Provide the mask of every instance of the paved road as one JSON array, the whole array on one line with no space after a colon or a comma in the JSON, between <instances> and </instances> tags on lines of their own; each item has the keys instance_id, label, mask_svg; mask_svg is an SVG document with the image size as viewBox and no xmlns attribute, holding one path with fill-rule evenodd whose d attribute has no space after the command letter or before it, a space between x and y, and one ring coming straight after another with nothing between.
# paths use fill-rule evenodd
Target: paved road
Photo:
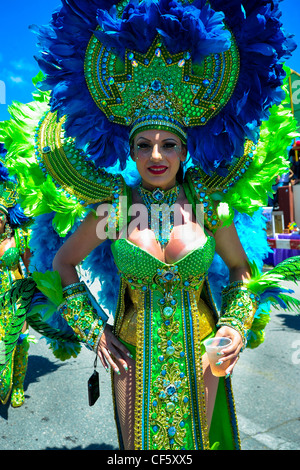
<instances>
[{"instance_id":1,"label":"paved road","mask_svg":"<svg viewBox=\"0 0 300 470\"><path fill-rule=\"evenodd\" d=\"M118 450L117 437L114 424L113 411L110 393L110 375L99 367L101 386L101 399L92 407L88 407L87 392L87 381L93 370L93 354L84 349L77 358L64 362L57 361L48 348L43 338L38 343L31 346L28 371L25 384L26 403L20 408L14 409L8 405L0 405L0 450ZM300 317L293 313L275 311L267 328L266 340L258 349L244 352L239 361L233 376L237 414L239 422L242 446L243 450L293 450L300 449L300 402L299 395L300 373ZM300 286L298 292L300 299Z\"/></svg>"},{"instance_id":2,"label":"paved road","mask_svg":"<svg viewBox=\"0 0 300 470\"><path fill-rule=\"evenodd\" d=\"M243 449L256 450L270 449L275 450L300 450L300 401L299 397L300 381L300 312L292 313L274 310L272 314L270 323L266 326L266 340L258 349L244 351L234 372L233 379L237 412ZM300 285L295 290L295 285L291 284L286 286L294 289L300 299Z\"/></svg>"}]
</instances>

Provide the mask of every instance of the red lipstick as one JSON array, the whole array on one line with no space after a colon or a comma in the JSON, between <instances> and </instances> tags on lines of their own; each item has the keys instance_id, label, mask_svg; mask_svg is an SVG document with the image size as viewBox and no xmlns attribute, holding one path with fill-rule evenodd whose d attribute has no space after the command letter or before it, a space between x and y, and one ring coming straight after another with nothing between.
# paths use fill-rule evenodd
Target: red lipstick
<instances>
[{"instance_id":1,"label":"red lipstick","mask_svg":"<svg viewBox=\"0 0 300 470\"><path fill-rule=\"evenodd\" d=\"M165 166L160 165L156 165L148 168L149 171L154 175L159 175L164 173L167 169L167 167Z\"/></svg>"}]
</instances>

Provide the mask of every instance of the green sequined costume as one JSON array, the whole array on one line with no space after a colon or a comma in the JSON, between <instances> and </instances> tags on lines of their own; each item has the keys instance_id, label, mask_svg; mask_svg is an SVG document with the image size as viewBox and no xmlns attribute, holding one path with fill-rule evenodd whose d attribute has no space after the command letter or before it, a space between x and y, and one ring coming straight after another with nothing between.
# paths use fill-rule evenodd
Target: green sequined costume
<instances>
[{"instance_id":1,"label":"green sequined costume","mask_svg":"<svg viewBox=\"0 0 300 470\"><path fill-rule=\"evenodd\" d=\"M208 449L217 442L220 449L239 449L239 441L230 379L220 379L214 415L209 435L206 418L204 388L201 357L203 353L202 341L209 335L214 335L216 320L212 311L200 296L204 286L206 273L213 259L215 247L214 239L209 236L203 246L191 252L172 265L164 263L125 239L119 239L112 244L112 252L121 276L121 284L118 307L115 322L115 334L132 349L132 344L136 350L136 390L135 413L135 449L166 449L177 450Z\"/></svg>"},{"instance_id":2,"label":"green sequined costume","mask_svg":"<svg viewBox=\"0 0 300 470\"><path fill-rule=\"evenodd\" d=\"M21 334L12 354L4 369L1 371L0 380L0 400L4 405L8 400L11 392L11 402L12 406L17 407L22 405L24 401L24 393L23 386L27 368L28 360L29 339L27 331L25 334ZM23 277L20 267L20 256L25 253L26 242L22 229L15 229L14 236L16 246L6 250L0 259L1 293L8 291L14 281ZM1 353L5 355L7 346L7 341L10 341L11 337L7 338L7 331L12 331L16 325L16 321L19 325L20 320L17 314L16 308L7 305L2 311L0 317L0 335Z\"/></svg>"},{"instance_id":3,"label":"green sequined costume","mask_svg":"<svg viewBox=\"0 0 300 470\"><path fill-rule=\"evenodd\" d=\"M217 441L220 449L236 449L240 446L230 379L220 378L210 430L208 437L203 396L203 383L201 365L201 340L213 333L219 318L213 306L206 276L214 251L213 240L209 237L205 246L193 252L172 266L163 263L125 240L115 241L112 246L115 262L121 273L119 301L115 319L115 334L131 348L136 348L137 382L135 421L136 449L212 448ZM35 217L43 213L55 213L52 225L62 238L70 231L76 219L84 217L88 205L107 202L113 207L107 224L113 233L117 225L121 228L128 214L122 208L122 196L130 197L131 192L121 175L109 173L91 164L84 154L64 132L64 117L57 121L57 115L48 111L47 99L40 94L40 101L25 105L16 105L14 112L18 117L21 109L24 116L36 108L36 118L26 121L27 156L20 164L15 158L15 149L24 146L19 120L15 118L3 128L7 149L7 165L18 177L23 204L30 216ZM189 169L185 176L184 191L196 214L196 204L204 204L204 224L211 232L218 228L220 221L229 225L234 219L234 210L251 215L260 207L265 205L275 177L286 168L284 151L293 134L288 132L277 141L271 152L263 139L258 144L256 150L251 141L246 141L244 156L233 161L225 178L215 174L209 176L198 166ZM56 308L62 300L54 273L48 273L49 283L39 283L36 274L43 280L41 273L33 273L34 280L26 280L13 292L12 299L18 298L18 288L25 291L26 297L19 315L28 310L28 298L37 286L46 296L53 286ZM263 341L262 331L269 315L260 315L255 324L256 346ZM27 321L39 331L37 323L44 328L42 334L50 337L49 325L43 323L40 315L30 315ZM257 276L251 289L259 294L265 290L265 280ZM78 345L75 339L68 333L68 339ZM10 140L10 135L14 135L13 146ZM127 329L136 323L136 329ZM276 126L276 137L280 133ZM276 111L277 116L283 115Z\"/></svg>"}]
</instances>

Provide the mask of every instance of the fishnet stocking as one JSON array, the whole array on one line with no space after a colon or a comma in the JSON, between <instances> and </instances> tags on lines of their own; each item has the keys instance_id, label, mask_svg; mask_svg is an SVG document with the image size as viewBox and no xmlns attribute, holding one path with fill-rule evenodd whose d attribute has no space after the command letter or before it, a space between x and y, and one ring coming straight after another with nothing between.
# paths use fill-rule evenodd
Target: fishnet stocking
<instances>
[{"instance_id":1,"label":"fishnet stocking","mask_svg":"<svg viewBox=\"0 0 300 470\"><path fill-rule=\"evenodd\" d=\"M134 414L135 392L135 364L134 360L126 359L129 369L127 372L120 369L121 375L114 374L114 387L118 416L125 450L134 450Z\"/></svg>"}]
</instances>

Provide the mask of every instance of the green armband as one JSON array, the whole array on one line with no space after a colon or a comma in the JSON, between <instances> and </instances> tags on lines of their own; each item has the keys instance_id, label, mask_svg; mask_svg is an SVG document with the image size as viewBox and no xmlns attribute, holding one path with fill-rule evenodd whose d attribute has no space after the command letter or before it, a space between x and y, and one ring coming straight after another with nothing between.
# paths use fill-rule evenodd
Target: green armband
<instances>
[{"instance_id":1,"label":"green armband","mask_svg":"<svg viewBox=\"0 0 300 470\"><path fill-rule=\"evenodd\" d=\"M80 342L85 343L88 348L96 352L99 340L103 332L108 317L94 299L84 282L80 282L68 286L63 289L63 296L65 300L59 307L58 311L64 318L74 331Z\"/></svg>"},{"instance_id":2,"label":"green armband","mask_svg":"<svg viewBox=\"0 0 300 470\"><path fill-rule=\"evenodd\" d=\"M227 286L222 292L222 298L220 318L217 324L217 327L226 326L232 327L240 333L242 337L244 347L246 346L247 340L247 335L248 331L251 327L255 313L257 309L258 305L257 297L248 289L242 281L236 281Z\"/></svg>"}]
</instances>

